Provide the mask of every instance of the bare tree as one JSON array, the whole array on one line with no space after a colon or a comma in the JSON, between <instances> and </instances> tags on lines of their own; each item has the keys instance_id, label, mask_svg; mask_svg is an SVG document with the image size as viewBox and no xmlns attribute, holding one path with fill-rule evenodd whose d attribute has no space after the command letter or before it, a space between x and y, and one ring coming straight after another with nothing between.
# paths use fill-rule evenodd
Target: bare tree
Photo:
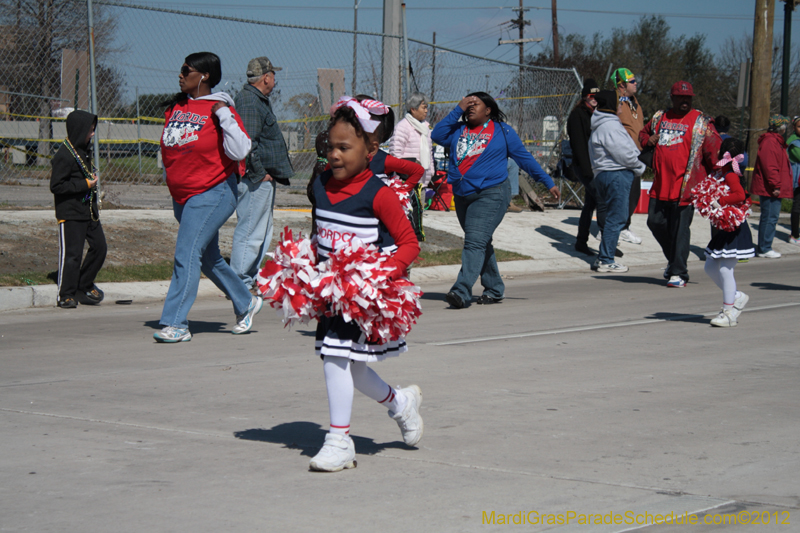
<instances>
[{"instance_id":1,"label":"bare tree","mask_svg":"<svg viewBox=\"0 0 800 533\"><path fill-rule=\"evenodd\" d=\"M60 60L62 50L67 49L82 51L88 50L88 33L86 3L79 0L0 0L0 19L5 37L0 54L0 83L14 93L39 96L16 96L10 100L16 113L45 117L50 116L52 98L60 94ZM101 58L110 51L110 46L116 27L116 20L102 7L97 7L94 12L96 57ZM52 128L50 120L42 119L39 126L39 139L52 139ZM38 152L45 154L49 152L49 143L42 141ZM119 75L115 75L116 83L120 84Z\"/></svg>"}]
</instances>

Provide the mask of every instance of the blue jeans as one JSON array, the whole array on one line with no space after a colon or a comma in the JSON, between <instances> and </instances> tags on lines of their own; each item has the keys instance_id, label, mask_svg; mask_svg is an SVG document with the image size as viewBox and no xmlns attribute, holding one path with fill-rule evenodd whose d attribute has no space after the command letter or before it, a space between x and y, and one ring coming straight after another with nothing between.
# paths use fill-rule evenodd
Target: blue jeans
<instances>
[{"instance_id":1,"label":"blue jeans","mask_svg":"<svg viewBox=\"0 0 800 533\"><path fill-rule=\"evenodd\" d=\"M508 179L510 184L512 197L519 195L519 175L520 169L518 165L512 158L508 158L507 168L508 174Z\"/></svg>"},{"instance_id":2,"label":"blue jeans","mask_svg":"<svg viewBox=\"0 0 800 533\"><path fill-rule=\"evenodd\" d=\"M180 224L176 241L173 274L160 321L161 326L188 328L188 313L197 295L201 271L232 300L235 313L239 315L246 313L252 298L248 289L221 256L218 243L219 229L232 214L236 206L236 180L232 175L224 182L200 194L190 197L183 206L173 200L174 215Z\"/></svg>"},{"instance_id":3,"label":"blue jeans","mask_svg":"<svg viewBox=\"0 0 800 533\"><path fill-rule=\"evenodd\" d=\"M758 238L758 253L766 253L772 250L772 245L776 232L776 228L781 209L781 199L767 196L760 196L760 211Z\"/></svg>"},{"instance_id":4,"label":"blue jeans","mask_svg":"<svg viewBox=\"0 0 800 533\"><path fill-rule=\"evenodd\" d=\"M599 263L606 264L613 263L620 232L624 229L629 213L629 198L634 176L633 172L629 170L619 170L617 171L605 171L598 174L593 181L594 187L599 200L597 204L602 204L605 209L605 218L598 258Z\"/></svg>"},{"instance_id":5,"label":"blue jeans","mask_svg":"<svg viewBox=\"0 0 800 533\"><path fill-rule=\"evenodd\" d=\"M499 272L492 244L493 233L503 219L511 199L510 185L508 180L496 186L467 196L455 196L455 210L460 224L465 233L461 268L456 281L451 290L468 303L472 297L472 288L479 276L486 295L495 298L503 298L505 287Z\"/></svg>"},{"instance_id":6,"label":"blue jeans","mask_svg":"<svg viewBox=\"0 0 800 533\"><path fill-rule=\"evenodd\" d=\"M236 210L238 221L234 232L231 256L231 267L248 288L253 288L258 270L271 242L273 233L273 211L275 199L275 181L259 181L255 183L245 177L238 186L238 199Z\"/></svg>"}]
</instances>

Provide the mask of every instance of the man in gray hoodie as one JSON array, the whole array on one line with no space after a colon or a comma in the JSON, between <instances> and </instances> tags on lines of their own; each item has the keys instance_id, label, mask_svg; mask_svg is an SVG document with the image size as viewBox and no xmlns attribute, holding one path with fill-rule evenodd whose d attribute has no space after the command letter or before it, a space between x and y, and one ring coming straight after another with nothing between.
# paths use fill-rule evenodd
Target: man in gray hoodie
<instances>
[{"instance_id":1,"label":"man in gray hoodie","mask_svg":"<svg viewBox=\"0 0 800 533\"><path fill-rule=\"evenodd\" d=\"M628 217L628 201L634 177L642 175L646 167L638 158L640 152L617 116L617 99L615 91L600 91L595 97L597 107L591 118L591 134L589 144L589 152L594 178L595 190L599 201L606 213L598 259L591 268L599 272L628 272L627 267L614 261L614 253L622 230Z\"/></svg>"}]
</instances>

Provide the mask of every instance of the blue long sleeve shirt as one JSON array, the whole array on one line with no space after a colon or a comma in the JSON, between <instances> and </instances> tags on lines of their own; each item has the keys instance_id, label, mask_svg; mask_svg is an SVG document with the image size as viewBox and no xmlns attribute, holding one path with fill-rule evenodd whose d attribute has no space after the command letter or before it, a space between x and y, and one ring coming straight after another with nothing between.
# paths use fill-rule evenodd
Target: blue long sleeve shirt
<instances>
[{"instance_id":1,"label":"blue long sleeve shirt","mask_svg":"<svg viewBox=\"0 0 800 533\"><path fill-rule=\"evenodd\" d=\"M467 125L459 120L464 112L457 105L446 118L437 123L432 132L431 138L435 142L450 149L450 161L448 173L448 181L452 186L454 194L461 196L473 194L500 184L508 178L507 160L510 156L518 165L538 182L543 183L548 189L554 187L554 182L541 167L525 147L513 128L504 123L494 122L495 127L494 134L485 149L466 173L462 175L457 166L457 143Z\"/></svg>"}]
</instances>

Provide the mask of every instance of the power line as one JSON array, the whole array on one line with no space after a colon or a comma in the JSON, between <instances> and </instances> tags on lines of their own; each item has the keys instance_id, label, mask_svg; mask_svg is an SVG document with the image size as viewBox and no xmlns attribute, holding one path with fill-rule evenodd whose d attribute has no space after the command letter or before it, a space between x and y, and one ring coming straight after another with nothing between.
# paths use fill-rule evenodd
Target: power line
<instances>
[{"instance_id":1,"label":"power line","mask_svg":"<svg viewBox=\"0 0 800 533\"><path fill-rule=\"evenodd\" d=\"M754 15L720 14L696 14L636 11L621 11L589 9L569 9L559 7L559 11L579 13L613 15L648 16L653 15L668 18L680 18L726 20L745 20L750 21L754 20ZM243 4L225 4L225 8L263 10L307 10L352 11L353 7L324 5L310 6L282 5L276 6L270 6ZM503 6L457 6L458 11L471 10L487 10L498 11L517 9ZM417 7L407 6L407 11L453 11L454 7ZM168 2L138 2L141 4L161 7L172 6L186 7L186 3ZM191 2L192 7L209 7L220 8L220 3L200 2ZM549 11L551 6L525 6L526 9L544 10ZM383 11L383 7L359 7L360 10ZM783 20L782 14L776 11L775 20ZM797 16L792 16L793 20L800 20L800 11Z\"/></svg>"}]
</instances>

